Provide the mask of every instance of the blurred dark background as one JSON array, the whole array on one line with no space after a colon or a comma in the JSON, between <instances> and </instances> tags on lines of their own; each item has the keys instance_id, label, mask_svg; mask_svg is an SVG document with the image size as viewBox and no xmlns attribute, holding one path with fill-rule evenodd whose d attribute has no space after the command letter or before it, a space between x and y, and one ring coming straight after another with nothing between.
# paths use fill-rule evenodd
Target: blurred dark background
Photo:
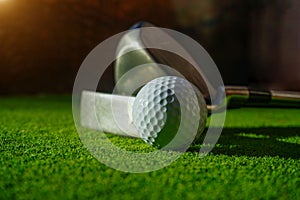
<instances>
[{"instance_id":1,"label":"blurred dark background","mask_svg":"<svg viewBox=\"0 0 300 200\"><path fill-rule=\"evenodd\" d=\"M0 0L0 94L10 94L70 93L78 69L84 59L93 48L101 42L114 34L127 30L130 26L139 21L146 20L158 26L175 29L187 34L198 41L210 54L218 66L224 79L225 84L238 85L247 85L258 87L285 90L300 90L300 0L167 0L163 1L159 0L51 0Z\"/></svg>"}]
</instances>

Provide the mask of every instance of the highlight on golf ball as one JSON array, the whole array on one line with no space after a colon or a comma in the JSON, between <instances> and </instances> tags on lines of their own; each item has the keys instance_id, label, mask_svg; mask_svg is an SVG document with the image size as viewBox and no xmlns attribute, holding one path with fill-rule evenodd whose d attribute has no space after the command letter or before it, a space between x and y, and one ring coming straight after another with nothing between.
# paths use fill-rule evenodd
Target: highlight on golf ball
<instances>
[{"instance_id":1,"label":"highlight on golf ball","mask_svg":"<svg viewBox=\"0 0 300 200\"><path fill-rule=\"evenodd\" d=\"M163 77L157 78L149 82L141 89L137 95L133 105L132 114L133 122L140 136L145 142L158 148L174 149L178 150L186 148L194 141L198 139L206 126L207 110L206 104L204 98L198 89L185 79L174 76L165 76Z\"/></svg>"}]
</instances>

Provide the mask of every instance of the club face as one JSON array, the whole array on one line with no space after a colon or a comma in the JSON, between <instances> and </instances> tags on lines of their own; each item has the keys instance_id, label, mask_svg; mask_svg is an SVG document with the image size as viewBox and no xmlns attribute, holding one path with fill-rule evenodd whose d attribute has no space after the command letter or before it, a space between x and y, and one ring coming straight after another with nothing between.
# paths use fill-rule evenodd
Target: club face
<instances>
[{"instance_id":1,"label":"club face","mask_svg":"<svg viewBox=\"0 0 300 200\"><path fill-rule=\"evenodd\" d=\"M116 52L116 58L114 71L115 81L116 82L115 93L118 94L130 96L132 95L132 91L134 91L139 88L138 83L144 81L149 81L155 78L168 75L165 70L158 66L154 59L144 47L143 41L141 39L141 32L139 28L145 23L140 23L136 25L133 31L128 32L123 36L119 42ZM137 68L141 65L142 67Z\"/></svg>"}]
</instances>

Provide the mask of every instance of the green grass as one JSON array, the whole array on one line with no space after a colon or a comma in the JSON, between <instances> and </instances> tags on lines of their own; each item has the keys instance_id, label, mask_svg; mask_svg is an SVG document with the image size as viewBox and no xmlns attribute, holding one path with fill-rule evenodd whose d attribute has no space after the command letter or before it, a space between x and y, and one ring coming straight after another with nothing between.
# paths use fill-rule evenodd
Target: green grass
<instances>
[{"instance_id":1,"label":"green grass","mask_svg":"<svg viewBox=\"0 0 300 200\"><path fill-rule=\"evenodd\" d=\"M253 108L236 109L228 111L225 127L217 145L211 153L203 159L198 158L199 145L192 146L183 156L167 167L157 171L141 174L133 174L117 171L105 166L92 157L82 144L76 131L73 123L70 97L47 97L0 98L0 105L0 199L300 199L300 111L296 109L275 109L267 108L263 109ZM117 136L109 136L114 143L122 147L136 151L141 151L148 148L142 142Z\"/></svg>"}]
</instances>

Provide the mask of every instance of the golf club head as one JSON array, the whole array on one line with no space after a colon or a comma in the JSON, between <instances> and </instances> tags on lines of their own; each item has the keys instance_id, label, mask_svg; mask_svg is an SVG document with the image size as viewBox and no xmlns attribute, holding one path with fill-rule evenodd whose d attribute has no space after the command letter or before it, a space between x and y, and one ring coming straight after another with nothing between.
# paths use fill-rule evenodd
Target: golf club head
<instances>
[{"instance_id":1,"label":"golf club head","mask_svg":"<svg viewBox=\"0 0 300 200\"><path fill-rule=\"evenodd\" d=\"M145 81L149 81L162 76L175 75L174 72L175 71L196 86L201 91L208 105L212 102L218 102L220 98L218 90L220 90L219 86L210 82L207 77L207 72L203 71L201 67L197 66L198 64L191 55L184 47L184 46L177 41L170 35L160 28L158 28L147 22L140 22L131 27L132 31L126 32L119 42L116 52L116 60L114 68L115 75L114 73L116 83L121 80L122 76L131 70L136 68L138 66L143 66L137 72L130 75L123 79L121 84L116 84L116 93L123 95L132 95L132 91L138 88L136 84L141 82L137 79L141 79ZM184 57L182 57L174 53L162 49L169 49L170 47L178 49L183 53ZM151 27L151 30L154 30L155 34L148 34L146 30L142 28ZM161 64L171 67L174 71L161 67ZM146 48L154 44L157 45L162 48ZM205 54L207 59L211 59L208 53ZM189 62L193 59L193 63Z\"/></svg>"}]
</instances>

